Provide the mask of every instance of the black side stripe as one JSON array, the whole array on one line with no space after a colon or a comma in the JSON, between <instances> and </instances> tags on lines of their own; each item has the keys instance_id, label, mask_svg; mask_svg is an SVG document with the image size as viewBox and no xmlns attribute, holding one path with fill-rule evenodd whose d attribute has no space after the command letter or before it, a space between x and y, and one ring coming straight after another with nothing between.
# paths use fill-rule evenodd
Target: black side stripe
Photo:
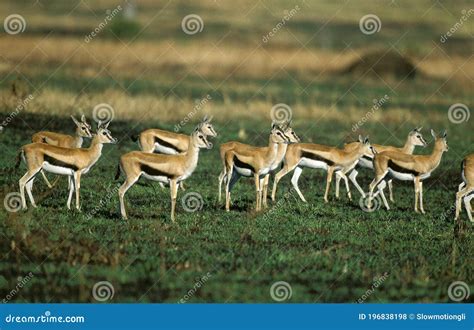
<instances>
[{"instance_id":1,"label":"black side stripe","mask_svg":"<svg viewBox=\"0 0 474 330\"><path fill-rule=\"evenodd\" d=\"M45 161L52 165L72 169L70 170L76 171L79 169L76 165L64 162L56 159L47 155L44 155L44 161Z\"/></svg>"},{"instance_id":2,"label":"black side stripe","mask_svg":"<svg viewBox=\"0 0 474 330\"><path fill-rule=\"evenodd\" d=\"M301 158L305 158L317 161L321 161L324 162L330 166L334 166L334 162L330 160L320 156L311 152L306 151L302 151L301 154Z\"/></svg>"},{"instance_id":3,"label":"black side stripe","mask_svg":"<svg viewBox=\"0 0 474 330\"><path fill-rule=\"evenodd\" d=\"M167 177L173 179L174 177L174 176L149 166L145 164L141 164L140 166L140 170L146 174L152 176L162 176Z\"/></svg>"},{"instance_id":4,"label":"black side stripe","mask_svg":"<svg viewBox=\"0 0 474 330\"><path fill-rule=\"evenodd\" d=\"M407 169L396 164L391 160L389 160L388 163L388 167L392 170L400 173L407 174L411 174L415 176L419 176L421 173L417 171L409 169Z\"/></svg>"},{"instance_id":5,"label":"black side stripe","mask_svg":"<svg viewBox=\"0 0 474 330\"><path fill-rule=\"evenodd\" d=\"M255 173L255 169L250 165L238 159L238 158L235 154L233 158L234 166L236 166L237 167L251 170L254 174Z\"/></svg>"},{"instance_id":6,"label":"black side stripe","mask_svg":"<svg viewBox=\"0 0 474 330\"><path fill-rule=\"evenodd\" d=\"M176 146L155 136L155 143L157 143L165 147L170 148L175 150L179 153L181 153L184 151L182 150L181 150Z\"/></svg>"}]
</instances>

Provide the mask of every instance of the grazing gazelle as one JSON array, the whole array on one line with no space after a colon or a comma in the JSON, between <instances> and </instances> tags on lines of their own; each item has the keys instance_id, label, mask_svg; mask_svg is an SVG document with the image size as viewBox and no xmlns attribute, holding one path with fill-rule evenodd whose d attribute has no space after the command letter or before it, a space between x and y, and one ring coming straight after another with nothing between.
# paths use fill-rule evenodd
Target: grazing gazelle
<instances>
[{"instance_id":1,"label":"grazing gazelle","mask_svg":"<svg viewBox=\"0 0 474 330\"><path fill-rule=\"evenodd\" d=\"M132 151L121 156L115 179L119 178L121 171L125 176L125 181L119 189L118 193L120 202L120 207L122 218L127 219L127 216L124 203L124 196L128 189L142 176L148 179L159 182L169 184L171 196L171 219L175 222L175 210L178 186L193 173L198 164L199 152L201 148L212 149L212 144L207 139L198 126L190 136L187 150L183 153L175 155L169 155L141 152L143 151Z\"/></svg>"},{"instance_id":2,"label":"grazing gazelle","mask_svg":"<svg viewBox=\"0 0 474 330\"><path fill-rule=\"evenodd\" d=\"M413 154L415 147L420 146L426 147L427 144L421 133L421 126L410 131L403 147L398 147L374 144L371 146L379 153L385 151L396 151L407 154ZM368 169L373 170L373 156L363 156L359 161L355 168L349 173L348 177L363 197L365 197L365 193L358 183L356 178L358 174L357 167L367 168ZM394 203L392 179L391 178L388 182L390 201ZM349 151L357 147L357 142L354 142L343 145L345 150ZM339 191L340 181L342 177L336 174L336 197L339 197Z\"/></svg>"},{"instance_id":3,"label":"grazing gazelle","mask_svg":"<svg viewBox=\"0 0 474 330\"><path fill-rule=\"evenodd\" d=\"M181 134L159 129L149 129L140 133L138 137L132 137L132 140L136 141L138 140L140 148L143 152L169 154L178 154L185 153L188 149L190 144L191 138L189 135ZM203 135L213 137L218 136L211 123L212 117L205 116L200 124L199 122L197 129L201 131Z\"/></svg>"},{"instance_id":4,"label":"grazing gazelle","mask_svg":"<svg viewBox=\"0 0 474 330\"><path fill-rule=\"evenodd\" d=\"M255 181L256 195L256 211L260 211L261 208L263 183L266 175L268 175L275 161L280 144L288 143L289 139L279 125L273 123L269 138L269 145L266 147L256 147L240 143L230 142L221 145L221 155L224 165L224 175L226 178L226 202L225 206L227 212L230 210L230 194L233 187L241 176L248 177L253 177Z\"/></svg>"},{"instance_id":5,"label":"grazing gazelle","mask_svg":"<svg viewBox=\"0 0 474 330\"><path fill-rule=\"evenodd\" d=\"M97 162L100 157L102 152L103 144L110 143L116 143L116 139L112 137L108 127L110 122L103 124L99 121L97 133L93 138L89 148L67 148L49 145L44 143L34 143L23 146L20 152L17 164L18 167L22 158L25 162L27 167L27 172L19 181L20 191L23 210L27 208L25 196L25 186L30 201L33 207L37 207L36 206L32 193L33 182L37 173L42 170L52 173L62 175L67 175L69 179L70 185L69 195L67 203L68 210L70 207L73 191L75 188L76 202L76 208L80 210L79 197L81 176L89 171L92 166Z\"/></svg>"},{"instance_id":6,"label":"grazing gazelle","mask_svg":"<svg viewBox=\"0 0 474 330\"><path fill-rule=\"evenodd\" d=\"M386 179L391 178L404 181L413 181L415 192L415 205L414 210L418 213L418 203L419 203L421 213L425 213L423 205L423 188L422 181L430 176L433 171L439 166L443 153L448 151L447 135L445 130L442 135L438 136L432 129L431 133L435 140L433 151L430 155L411 155L395 151L387 151L375 154L374 161L375 178L371 183L369 189L369 194L368 207L372 208L373 193L374 189ZM385 207L389 210L390 208L382 193L382 197Z\"/></svg>"},{"instance_id":7,"label":"grazing gazelle","mask_svg":"<svg viewBox=\"0 0 474 330\"><path fill-rule=\"evenodd\" d=\"M346 175L358 162L364 155L373 155L373 150L367 136L364 140L360 135L357 143L357 147L349 151L339 148L316 144L306 143L300 143L289 145L284 160L284 165L281 171L276 174L273 187L272 196L272 200L275 200L277 186L282 177L294 170L294 173L291 182L294 188L302 201L306 201L298 186L298 181L304 167L319 169L323 169L327 171L326 187L325 191L324 200L327 204L330 185L332 180L333 173L335 172L345 180L349 200L351 196Z\"/></svg>"},{"instance_id":8,"label":"grazing gazelle","mask_svg":"<svg viewBox=\"0 0 474 330\"><path fill-rule=\"evenodd\" d=\"M470 154L463 159L462 166L462 176L463 182L459 185L459 189L456 195L456 207L455 220L459 220L461 205L461 201L463 200L469 218L471 222L473 222L472 209L470 202L474 197L474 154Z\"/></svg>"},{"instance_id":9,"label":"grazing gazelle","mask_svg":"<svg viewBox=\"0 0 474 330\"><path fill-rule=\"evenodd\" d=\"M291 121L284 123L280 126L283 131L285 136L289 139L289 143L296 143L301 142L299 138L296 134L291 126ZM271 167L271 171L274 171L281 163L286 153L287 148L288 144L286 143L279 144L275 159ZM241 146L245 146L245 144L236 141L232 141L221 145L220 149L220 153L221 159L223 164L225 164L225 153L233 148L237 145ZM220 203L221 199L222 184L227 177L226 174L225 165L223 170L219 176L219 181L218 200ZM265 207L267 204L267 193L269 181L269 174L264 178L263 189L263 206Z\"/></svg>"},{"instance_id":10,"label":"grazing gazelle","mask_svg":"<svg viewBox=\"0 0 474 330\"><path fill-rule=\"evenodd\" d=\"M91 125L87 123L86 118L83 114L81 117L81 121L78 121L73 115L71 117L76 126L75 134L74 136L53 132L45 131L41 131L33 135L32 140L33 143L44 143L61 147L68 148L80 148L83 142L83 138L92 138ZM53 187L42 170L41 172L44 180L50 189Z\"/></svg>"}]
</instances>

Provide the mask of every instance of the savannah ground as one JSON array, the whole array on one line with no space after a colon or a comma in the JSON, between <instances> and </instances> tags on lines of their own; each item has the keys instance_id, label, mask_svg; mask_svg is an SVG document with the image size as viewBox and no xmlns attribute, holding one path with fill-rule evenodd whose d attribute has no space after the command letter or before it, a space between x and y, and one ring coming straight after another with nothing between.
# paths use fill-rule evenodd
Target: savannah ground
<instances>
[{"instance_id":1,"label":"savannah ground","mask_svg":"<svg viewBox=\"0 0 474 330\"><path fill-rule=\"evenodd\" d=\"M0 118L8 121L0 135L2 155L0 160L1 200L18 189L18 180L26 169L12 170L19 147L29 142L33 133L40 130L72 132L71 114L86 114L90 121L95 105L106 102L113 108L114 119L109 128L120 143L105 146L101 159L81 182L81 212L66 210L67 182L63 177L49 190L38 176L33 190L39 208L15 212L0 209L0 298L16 302L95 302L91 288L100 281L109 281L115 290L112 302L202 302L274 302L269 290L276 281L287 281L293 290L290 302L449 302L448 286L456 280L473 286L472 227L463 211L460 223L454 223L454 195L460 180L460 162L465 155L473 152L473 118L455 123L447 118L450 106L459 102L473 109L472 16L444 43L439 40L470 7L468 2L394 1L301 2L265 1L203 1L198 3L137 0L136 16L129 22L117 16L90 43L84 40L112 10L124 2L108 1L3 1L0 5L2 19L13 13L22 14L28 26L18 35L0 34ZM261 213L253 212L254 193L252 180L241 179L235 188L232 211L227 213L217 201L217 177L221 169L217 145L232 139L256 145L267 144L272 105L286 103L292 108L293 126L302 141L341 146L361 134L368 135L373 143L402 145L408 132L418 125L431 145L415 152L430 153L433 144L428 129L448 130L449 151L444 155L440 166L424 184L425 216L413 212L414 197L413 184L396 182L393 210L361 211L357 189L352 187L354 201L348 201L343 188L339 202L334 197L334 181L329 204L323 204L324 172L305 169L299 184L309 203L301 203L290 189L290 174L280 182L277 202ZM219 136L213 140L214 150L202 150L198 167L178 196L177 223L169 221L169 192L154 184L135 185L126 195L130 220L120 220L116 189L123 179L113 179L120 154L137 149L130 136L152 126L171 130L186 117L192 119L179 130L188 134L204 114L212 114ZM392 75L344 74L344 68L371 50L400 53L417 66L417 76L413 79ZM377 15L383 24L379 32L371 35L361 33L359 19L370 12ZM182 31L181 21L187 14L198 14L204 22L203 31L190 36ZM183 196L193 191L202 197L202 209L188 213L181 204ZM261 41L295 5L300 8L268 42ZM359 179L365 191L374 174L361 169ZM373 102L387 95L388 101L374 111ZM19 113L18 105L30 95L34 97ZM12 295L12 290L31 272L28 281ZM199 107L194 106L205 98L210 100Z\"/></svg>"}]
</instances>

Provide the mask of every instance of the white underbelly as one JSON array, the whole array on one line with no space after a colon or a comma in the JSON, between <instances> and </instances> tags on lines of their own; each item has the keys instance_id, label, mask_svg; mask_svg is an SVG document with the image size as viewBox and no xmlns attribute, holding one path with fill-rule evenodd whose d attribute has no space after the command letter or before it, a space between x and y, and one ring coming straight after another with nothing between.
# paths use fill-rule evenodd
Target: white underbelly
<instances>
[{"instance_id":1,"label":"white underbelly","mask_svg":"<svg viewBox=\"0 0 474 330\"><path fill-rule=\"evenodd\" d=\"M46 162L44 162L42 167L44 171L55 174L62 175L66 175L70 176L74 174L74 172L72 169L55 165L51 165L50 163Z\"/></svg>"},{"instance_id":2,"label":"white underbelly","mask_svg":"<svg viewBox=\"0 0 474 330\"><path fill-rule=\"evenodd\" d=\"M409 173L405 173L397 172L391 169L388 169L390 176L398 180L405 181L413 181L414 179L414 175Z\"/></svg>"},{"instance_id":3,"label":"white underbelly","mask_svg":"<svg viewBox=\"0 0 474 330\"><path fill-rule=\"evenodd\" d=\"M361 158L358 163L357 165L361 167L371 169L373 170L373 165L372 161L366 160L368 159Z\"/></svg>"},{"instance_id":4,"label":"white underbelly","mask_svg":"<svg viewBox=\"0 0 474 330\"><path fill-rule=\"evenodd\" d=\"M320 161L318 161L306 158L302 158L299 163L298 166L303 167L307 167L315 169L322 169L326 171L328 170L328 164L324 162Z\"/></svg>"},{"instance_id":5,"label":"white underbelly","mask_svg":"<svg viewBox=\"0 0 474 330\"><path fill-rule=\"evenodd\" d=\"M147 174L143 172L142 173L143 177L150 180L164 183L168 183L169 181L168 177L164 176L154 176Z\"/></svg>"},{"instance_id":6,"label":"white underbelly","mask_svg":"<svg viewBox=\"0 0 474 330\"><path fill-rule=\"evenodd\" d=\"M174 155L179 153L175 150L175 149L163 146L158 143L155 143L155 152L166 154L170 154Z\"/></svg>"},{"instance_id":7,"label":"white underbelly","mask_svg":"<svg viewBox=\"0 0 474 330\"><path fill-rule=\"evenodd\" d=\"M253 171L249 169L245 168L241 168L234 165L234 169L239 175L247 177L250 177L254 175Z\"/></svg>"}]
</instances>

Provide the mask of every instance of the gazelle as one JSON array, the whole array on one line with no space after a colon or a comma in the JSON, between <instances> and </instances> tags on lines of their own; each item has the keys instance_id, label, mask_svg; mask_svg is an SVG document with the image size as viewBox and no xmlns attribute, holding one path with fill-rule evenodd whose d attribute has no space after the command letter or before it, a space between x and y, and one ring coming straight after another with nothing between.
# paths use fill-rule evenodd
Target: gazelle
<instances>
[{"instance_id":1,"label":"gazelle","mask_svg":"<svg viewBox=\"0 0 474 330\"><path fill-rule=\"evenodd\" d=\"M185 153L188 149L190 145L191 139L190 135L181 134L159 129L149 129L140 133L138 137L132 137L132 140L136 141L138 140L140 148L143 152L151 153L155 152L165 154L178 154ZM211 122L212 117L205 116L197 128L197 129L201 131L203 135L213 137L218 136Z\"/></svg>"},{"instance_id":2,"label":"gazelle","mask_svg":"<svg viewBox=\"0 0 474 330\"><path fill-rule=\"evenodd\" d=\"M459 219L461 207L461 200L463 200L469 218L471 222L474 222L472 214L472 210L471 201L474 197L474 154L470 154L464 158L461 166L462 168L462 176L463 182L459 186L458 191L456 195L456 207L455 220Z\"/></svg>"},{"instance_id":3,"label":"gazelle","mask_svg":"<svg viewBox=\"0 0 474 330\"><path fill-rule=\"evenodd\" d=\"M189 138L189 144L187 150L183 153L175 155L167 155L143 152L141 151L132 151L121 156L115 179L119 178L121 171L125 176L125 181L119 189L118 193L120 202L120 207L122 218L127 219L127 216L124 203L124 196L128 189L142 176L148 179L159 182L169 184L171 196L171 218L174 223L175 219L175 210L178 186L193 173L198 164L199 152L201 148L212 149L212 143L208 142L205 134L203 134L198 126Z\"/></svg>"},{"instance_id":4,"label":"gazelle","mask_svg":"<svg viewBox=\"0 0 474 330\"><path fill-rule=\"evenodd\" d=\"M415 212L418 212L418 203L419 203L421 213L425 213L423 205L423 188L422 181L429 177L434 170L439 166L443 153L448 151L447 138L446 130L440 137L431 129L431 133L435 140L433 151L430 155L411 155L395 151L387 151L375 154L374 160L375 178L371 183L369 189L369 194L368 207L372 208L373 190L383 181L388 178L392 178L404 181L413 181L415 190ZM382 193L382 197L385 207L389 210L389 206Z\"/></svg>"},{"instance_id":5,"label":"gazelle","mask_svg":"<svg viewBox=\"0 0 474 330\"><path fill-rule=\"evenodd\" d=\"M83 142L83 138L92 138L91 125L87 123L86 117L83 114L81 117L81 121L78 121L73 115L71 117L76 126L75 134L74 136L53 132L46 131L42 131L35 133L32 137L32 143L44 143L56 146L67 148L80 148ZM42 170L41 171L44 180L50 189L53 187Z\"/></svg>"},{"instance_id":6,"label":"gazelle","mask_svg":"<svg viewBox=\"0 0 474 330\"><path fill-rule=\"evenodd\" d=\"M27 208L25 196L25 186L30 201L33 207L37 207L36 206L32 193L33 184L36 174L42 170L56 174L68 176L70 184L69 197L68 196L67 206L69 210L73 192L75 189L76 203L76 209L80 210L79 197L81 176L89 171L93 165L97 162L101 155L103 144L110 143L116 143L116 139L111 136L111 132L108 129L109 122L104 124L99 121L97 133L93 138L90 147L85 149L77 148L67 148L49 145L44 143L34 143L22 146L17 163L17 168L22 158L25 162L27 167L27 172L19 181L22 206L23 210Z\"/></svg>"},{"instance_id":7,"label":"gazelle","mask_svg":"<svg viewBox=\"0 0 474 330\"><path fill-rule=\"evenodd\" d=\"M267 147L256 147L244 144L233 142L227 142L221 146L221 155L224 165L224 177L226 177L226 211L230 211L230 194L233 187L241 176L248 177L253 177L255 181L256 197L256 210L260 211L261 208L263 183L265 178L271 170L276 158L280 144L288 143L289 139L279 125L273 124L269 137L269 143Z\"/></svg>"},{"instance_id":8,"label":"gazelle","mask_svg":"<svg viewBox=\"0 0 474 330\"><path fill-rule=\"evenodd\" d=\"M407 154L413 154L415 147L418 146L426 147L427 143L423 137L421 131L421 126L410 131L403 147L398 147L374 144L371 146L379 153L385 151L395 151ZM357 168L359 167L373 170L373 156L367 156L362 157L354 169L347 176L364 198L366 194L358 183L356 178L358 174ZM390 201L394 203L392 178L388 182ZM345 150L349 151L357 147L357 141L343 145ZM339 191L341 176L336 175L336 197L339 198Z\"/></svg>"},{"instance_id":9,"label":"gazelle","mask_svg":"<svg viewBox=\"0 0 474 330\"><path fill-rule=\"evenodd\" d=\"M282 162L286 152L288 144L286 143L278 143L278 148L275 159L270 169L271 172L275 170ZM291 122L287 122L281 125L281 129L283 130L285 136L289 139L289 143L296 143L301 142L299 138L296 134L291 126ZM221 159L223 164L225 164L225 153L235 147L236 145L240 147L245 146L245 144L233 141L221 145L220 152ZM225 165L223 170L219 176L219 181L218 200L220 203L221 199L222 183L227 179ZM264 178L263 189L263 206L267 206L267 193L269 181L269 174Z\"/></svg>"},{"instance_id":10,"label":"gazelle","mask_svg":"<svg viewBox=\"0 0 474 330\"><path fill-rule=\"evenodd\" d=\"M298 181L304 167L319 169L323 169L327 171L326 187L325 191L324 200L327 204L330 186L334 171L345 180L349 200L351 196L346 175L358 162L364 155L373 155L373 150L367 136L364 140L360 135L357 143L357 147L349 151L339 148L316 144L304 143L300 143L289 145L284 160L284 166L275 176L272 194L272 200L275 200L277 186L282 177L288 173L294 171L291 181L292 185L302 201L307 202L298 186Z\"/></svg>"}]
</instances>

